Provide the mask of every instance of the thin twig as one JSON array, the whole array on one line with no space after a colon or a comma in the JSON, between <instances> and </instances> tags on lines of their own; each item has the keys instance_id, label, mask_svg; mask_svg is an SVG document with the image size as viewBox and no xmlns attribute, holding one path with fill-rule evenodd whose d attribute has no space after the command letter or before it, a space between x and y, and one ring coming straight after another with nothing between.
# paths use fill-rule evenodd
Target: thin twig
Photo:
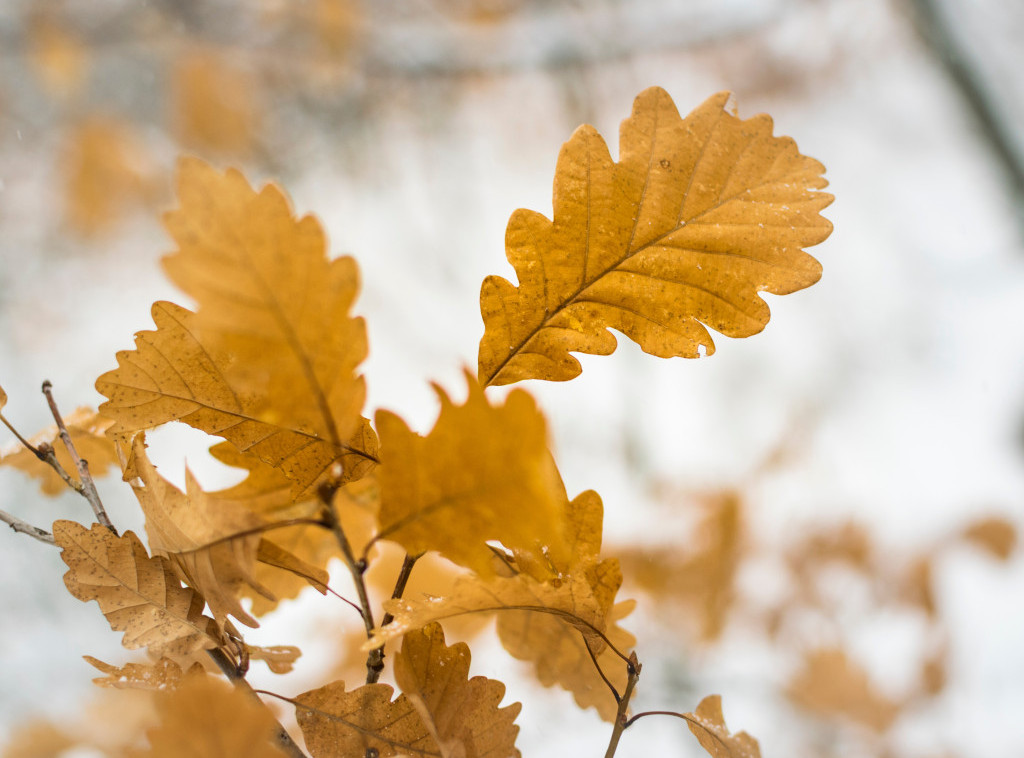
<instances>
[{"instance_id":1,"label":"thin twig","mask_svg":"<svg viewBox=\"0 0 1024 758\"><path fill-rule=\"evenodd\" d=\"M260 698L258 693L238 671L234 663L225 653L218 649L213 649L206 652L237 689L247 694L262 705L266 706ZM275 731L275 739L278 746L293 758L308 758L295 742L282 725L278 722Z\"/></svg>"},{"instance_id":2,"label":"thin twig","mask_svg":"<svg viewBox=\"0 0 1024 758\"><path fill-rule=\"evenodd\" d=\"M586 649L598 674L608 687L613 695L617 703L621 701L621 696L612 682L606 676L597 659L584 632L580 630L583 642Z\"/></svg>"},{"instance_id":3,"label":"thin twig","mask_svg":"<svg viewBox=\"0 0 1024 758\"><path fill-rule=\"evenodd\" d=\"M53 398L51 381L47 380L42 383L42 391L46 398L60 433L60 437L77 469L82 487L81 492L90 504L98 521L107 528L116 536L118 533L106 513L88 467L88 462L80 457Z\"/></svg>"},{"instance_id":4,"label":"thin twig","mask_svg":"<svg viewBox=\"0 0 1024 758\"><path fill-rule=\"evenodd\" d=\"M391 597L394 600L400 599L403 595L416 562L422 554L414 556L406 554ZM372 677L367 680L368 684L376 683L383 668L384 648L380 647L376 649L379 653L380 667L369 671ZM381 621L381 627L385 627L394 620L394 616L390 611L385 613Z\"/></svg>"},{"instance_id":5,"label":"thin twig","mask_svg":"<svg viewBox=\"0 0 1024 758\"><path fill-rule=\"evenodd\" d=\"M13 531L25 534L41 542L52 545L57 545L52 534L43 529L34 526L0 509L0 520L10 526Z\"/></svg>"},{"instance_id":6,"label":"thin twig","mask_svg":"<svg viewBox=\"0 0 1024 758\"><path fill-rule=\"evenodd\" d=\"M630 654L629 663L627 664L628 678L626 687L619 700L612 735L604 758L613 758L623 731L633 722L627 716L629 702L633 691L638 681L642 667L634 651Z\"/></svg>"},{"instance_id":7,"label":"thin twig","mask_svg":"<svg viewBox=\"0 0 1024 758\"><path fill-rule=\"evenodd\" d=\"M329 523L341 550L343 559L352 577L359 599L361 614L368 639L371 639L375 624L364 578L366 567L365 560L356 560L352 549L333 504L334 495L340 485L329 483L319 489L318 494L324 506ZM379 647L369 652L367 660L367 674L366 683L371 683L378 678L383 667L383 652Z\"/></svg>"},{"instance_id":8,"label":"thin twig","mask_svg":"<svg viewBox=\"0 0 1024 758\"><path fill-rule=\"evenodd\" d=\"M22 436L4 416L0 413L0 420L27 450L34 454L36 458L53 468L66 484L80 494L84 494L81 483L73 479L58 461L52 446L44 442L37 447L33 446L27 439Z\"/></svg>"},{"instance_id":9,"label":"thin twig","mask_svg":"<svg viewBox=\"0 0 1024 758\"><path fill-rule=\"evenodd\" d=\"M627 728L640 718L655 715L662 715L675 717L686 721L689 725L698 727L706 734L723 746L724 750L728 753L730 747L721 736L699 720L687 714L677 712L656 710L658 711L647 711L636 714L626 722L625 727Z\"/></svg>"}]
</instances>

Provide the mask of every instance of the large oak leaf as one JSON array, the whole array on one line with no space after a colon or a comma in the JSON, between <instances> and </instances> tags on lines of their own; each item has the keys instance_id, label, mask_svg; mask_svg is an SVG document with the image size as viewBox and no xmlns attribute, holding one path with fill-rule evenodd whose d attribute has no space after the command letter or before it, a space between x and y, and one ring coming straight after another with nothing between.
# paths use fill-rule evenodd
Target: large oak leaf
<instances>
[{"instance_id":1,"label":"large oak leaf","mask_svg":"<svg viewBox=\"0 0 1024 758\"><path fill-rule=\"evenodd\" d=\"M723 110L730 94L715 94L683 120L666 91L652 87L637 96L631 117L621 124L619 163L613 161L604 141L592 126L581 126L563 147L555 170L553 222L537 212L520 210L511 215L506 234L507 257L517 273L519 287L498 276L487 277L481 288L481 309L486 328L479 349L479 377L485 387L534 378L562 381L578 376L582 368L571 352L609 355L617 345L611 327L634 339L646 352L662 357L697 357L702 349L712 354L715 346L704 324L732 338L761 332L771 314L758 293L788 294L817 282L822 267L801 249L825 240L833 226L817 213L831 202L831 195L816 191L826 186L820 162L800 154L792 139L772 136L772 120L763 114L744 121Z\"/></svg>"}]
</instances>

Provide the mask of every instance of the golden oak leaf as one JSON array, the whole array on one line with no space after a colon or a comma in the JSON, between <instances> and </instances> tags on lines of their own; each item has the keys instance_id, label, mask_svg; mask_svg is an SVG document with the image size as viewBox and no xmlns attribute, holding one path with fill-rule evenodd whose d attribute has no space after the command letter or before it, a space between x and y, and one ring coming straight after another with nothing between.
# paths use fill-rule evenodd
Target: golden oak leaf
<instances>
[{"instance_id":1,"label":"golden oak leaf","mask_svg":"<svg viewBox=\"0 0 1024 758\"><path fill-rule=\"evenodd\" d=\"M450 595L441 597L427 595L420 599L406 597L386 601L383 607L395 617L391 623L374 631L365 648L380 647L388 641L434 622L467 615L499 611L506 612L529 611L553 616L561 623L574 627L586 640L596 655L604 649L604 637L611 603L621 581L621 573L615 560L609 560L550 582L541 582L525 573L507 577L495 577L485 581L472 575L457 580Z\"/></svg>"},{"instance_id":2,"label":"golden oak leaf","mask_svg":"<svg viewBox=\"0 0 1024 758\"><path fill-rule=\"evenodd\" d=\"M366 436L363 428L357 429L352 444L335 444L314 430L290 423L267 407L269 398L247 391L249 378L241 377L230 353L217 349L207 334L200 338L193 313L170 302L155 302L152 311L157 330L137 333L135 350L117 353L119 367L97 379L96 389L110 399L100 407L100 413L116 421L108 432L113 435L127 435L178 420L211 434L223 437L236 446L281 469L293 482L293 489L309 489L327 468L360 445Z\"/></svg>"},{"instance_id":3,"label":"golden oak leaf","mask_svg":"<svg viewBox=\"0 0 1024 758\"><path fill-rule=\"evenodd\" d=\"M991 517L976 521L963 530L963 538L969 542L987 551L996 558L1005 561L1009 559L1016 545L1017 539L1017 534L1015 526L1005 519L997 517Z\"/></svg>"},{"instance_id":4,"label":"golden oak leaf","mask_svg":"<svg viewBox=\"0 0 1024 758\"><path fill-rule=\"evenodd\" d=\"M161 658L154 664L129 663L121 667L111 665L90 656L82 656L88 663L107 676L94 678L93 683L101 687L123 689L164 690L176 688L183 680L186 674L178 663L168 658ZM203 669L194 663L187 674L201 673Z\"/></svg>"},{"instance_id":5,"label":"golden oak leaf","mask_svg":"<svg viewBox=\"0 0 1024 758\"><path fill-rule=\"evenodd\" d=\"M621 124L620 162L613 162L604 141L592 126L581 126L561 150L556 169L553 222L535 212L519 209L510 219L506 235L507 256L519 279L519 287L496 275L486 278L481 289L481 309L486 328L479 349L479 377L484 386L506 384L525 379L569 380L581 373L579 361L569 353L611 354L617 345L611 327L637 342L644 351L660 357L696 357L705 349L711 355L715 346L704 324L730 337L746 337L764 329L770 310L758 293L788 294L817 282L821 265L801 249L825 240L833 226L817 213L831 202L831 196L814 190L826 187L821 163L800 154L791 138L772 137L772 120L763 115L742 121L723 110L730 94L717 93L683 120L666 92L652 87L637 96L631 117Z\"/></svg>"},{"instance_id":6,"label":"golden oak leaf","mask_svg":"<svg viewBox=\"0 0 1024 758\"><path fill-rule=\"evenodd\" d=\"M458 755L466 758L520 756L514 745L519 728L513 723L521 709L519 702L503 708L498 707L505 693L505 686L500 682L482 677L468 678L471 656L468 646L462 642L447 647L441 626L432 623L423 629L406 635L401 649L394 659L395 679L403 694L410 699L445 756Z\"/></svg>"},{"instance_id":7,"label":"golden oak leaf","mask_svg":"<svg viewBox=\"0 0 1024 758\"><path fill-rule=\"evenodd\" d=\"M689 728L704 749L714 758L761 758L759 746L756 740L744 731L731 735L725 723L719 695L713 695L703 698L695 712L684 714L687 719Z\"/></svg>"},{"instance_id":8,"label":"golden oak leaf","mask_svg":"<svg viewBox=\"0 0 1024 758\"><path fill-rule=\"evenodd\" d=\"M147 732L151 749L139 755L154 758L225 758L232 756L251 758L284 758L285 753L273 743L279 725L266 707L246 693L210 677L190 677L178 688L156 702L161 724Z\"/></svg>"},{"instance_id":9,"label":"golden oak leaf","mask_svg":"<svg viewBox=\"0 0 1024 758\"><path fill-rule=\"evenodd\" d=\"M118 465L119 461L115 447L105 432L112 423L90 409L82 407L65 417L65 424L74 445L80 456L89 463L90 474L94 477L104 476L113 465ZM0 458L0 465L13 466L28 475L39 480L41 491L48 495L60 495L69 488L53 468L21 445L12 452ZM58 442L59 434L57 427L53 426L32 437L29 441L37 448L44 443L53 447L57 460L74 481L79 481L77 469L64 445Z\"/></svg>"},{"instance_id":10,"label":"golden oak leaf","mask_svg":"<svg viewBox=\"0 0 1024 758\"><path fill-rule=\"evenodd\" d=\"M145 453L144 433L135 438L125 473L127 479L137 478L140 483L131 485L145 515L150 547L154 553L167 557L184 581L204 597L215 619L223 626L229 614L247 626L258 626L257 621L243 609L239 601L241 588L247 586L264 595L270 595L269 591L259 585L254 574L261 537L258 529L266 523L255 514L229 501L216 501L201 490L191 473L186 471L186 495L159 474Z\"/></svg>"},{"instance_id":11,"label":"golden oak leaf","mask_svg":"<svg viewBox=\"0 0 1024 758\"><path fill-rule=\"evenodd\" d=\"M380 758L399 755L426 756L441 756L442 752L420 717L412 701L403 694L392 702L393 689L390 685L377 683L365 685L346 693L344 682L337 681L296 697L296 717L309 751L314 758L360 757L372 754L373 749Z\"/></svg>"},{"instance_id":12,"label":"golden oak leaf","mask_svg":"<svg viewBox=\"0 0 1024 758\"><path fill-rule=\"evenodd\" d=\"M901 705L888 699L876 689L863 669L848 658L844 652L838 649L820 649L806 655L804 669L791 679L785 691L791 700L810 711L822 716L846 718L880 733L887 731L900 713Z\"/></svg>"},{"instance_id":13,"label":"golden oak leaf","mask_svg":"<svg viewBox=\"0 0 1024 758\"><path fill-rule=\"evenodd\" d=\"M112 434L130 433L177 419L220 437L280 469L294 481L295 495L310 490L318 478L335 463L341 470L331 475L345 482L361 475L375 462L376 437L361 414L366 384L354 371L367 354L364 320L348 315L358 290L358 272L351 257L328 261L322 228L313 217L293 218L287 197L273 184L256 193L237 170L221 174L196 159L180 161L178 185L180 208L168 214L165 222L179 249L163 260L169 276L199 303L197 313L166 303L155 303L153 313L158 330L137 335L135 351L118 353L119 369L100 377L96 388L111 399L101 410L116 420Z\"/></svg>"},{"instance_id":14,"label":"golden oak leaf","mask_svg":"<svg viewBox=\"0 0 1024 758\"><path fill-rule=\"evenodd\" d=\"M254 96L254 81L243 71L229 64L223 56L212 51L196 50L181 57L174 65L172 90L173 100L172 107L176 123L177 134L183 143L203 149L236 155L243 155L251 151L260 120L259 109Z\"/></svg>"},{"instance_id":15,"label":"golden oak leaf","mask_svg":"<svg viewBox=\"0 0 1024 758\"><path fill-rule=\"evenodd\" d=\"M518 659L533 662L539 682L547 687L558 685L572 693L578 706L582 708L595 707L604 720L613 721L617 713L617 703L600 672L622 693L629 677L625 661L607 644L596 643L557 617L544 613L516 610L498 614L497 629L500 641L507 651ZM601 627L612 646L625 655L637 640L616 623L632 611L635 601L613 603L622 578L616 559L599 560L602 537L603 506L597 492L585 491L568 504L565 511L566 534L571 547L570 560L553 564L557 576L546 578L534 571L526 572L541 582L564 582L567 576L578 575L589 583L590 592L604 614ZM523 555L516 555L516 568L522 568Z\"/></svg>"},{"instance_id":16,"label":"golden oak leaf","mask_svg":"<svg viewBox=\"0 0 1024 758\"><path fill-rule=\"evenodd\" d=\"M96 600L113 630L126 632L121 643L129 649L147 647L153 655L185 655L198 650L218 647L226 642L213 619L203 615L204 599L193 590L181 586L169 563L161 556L150 557L137 537L130 531L119 537L97 523L90 530L75 522L60 520L53 524L53 535L57 545L62 548L61 558L70 567L63 579L70 594L83 601Z\"/></svg>"},{"instance_id":17,"label":"golden oak leaf","mask_svg":"<svg viewBox=\"0 0 1024 758\"><path fill-rule=\"evenodd\" d=\"M561 557L567 552L562 538L560 502L565 500L564 489L547 447L546 423L531 397L521 390L510 393L503 405L490 405L479 385L467 374L469 393L465 404L457 407L436 384L442 408L434 428L425 438L413 433L397 415L379 410L375 422L388 460L379 473L381 486L380 536L401 544L412 555L434 549L451 561L485 575L493 575L492 554L485 542L495 539L507 547Z\"/></svg>"}]
</instances>

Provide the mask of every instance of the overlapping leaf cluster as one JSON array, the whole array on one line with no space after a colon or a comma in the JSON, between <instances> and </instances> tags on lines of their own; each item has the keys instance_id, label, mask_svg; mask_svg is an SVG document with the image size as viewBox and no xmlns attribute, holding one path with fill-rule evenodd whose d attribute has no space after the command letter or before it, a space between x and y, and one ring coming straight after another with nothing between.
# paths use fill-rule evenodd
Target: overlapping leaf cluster
<instances>
[{"instance_id":1,"label":"overlapping leaf cluster","mask_svg":"<svg viewBox=\"0 0 1024 758\"><path fill-rule=\"evenodd\" d=\"M802 248L824 240L832 227L817 212L828 203L819 163L800 154L791 140L772 136L768 117L741 120L723 110L727 95L717 95L683 119L665 92L651 88L640 95L622 129L619 162L592 127L581 127L563 148L556 169L553 219L519 210L511 218L505 243L520 284L489 276L480 292L484 325L477 379L467 372L468 397L458 405L439 386L440 412L433 429L420 436L392 411L377 411L373 425L362 415L366 389L359 367L367 354L366 324L352 312L359 288L355 261L329 257L321 225L312 217L295 218L283 192L272 184L254 191L238 171L220 172L192 158L179 164L178 207L164 220L177 249L163 260L166 272L195 304L194 309L159 301L152 308L155 329L137 333L135 348L117 354L118 367L98 378L103 424L90 435L121 467L145 514L149 553L135 535L59 521L53 531L69 569L64 581L77 598L97 601L114 629L125 631L124 643L164 657L153 669L103 669L127 681L179 689L162 727L153 734L154 755L171 754L175 719L186 718L184 674L175 660L207 648L242 670L250 658L287 663L297 654L249 647L231 619L247 625L307 584L327 590L327 560L340 556L351 572L368 638L368 683L352 687L335 681L292 700L312 755L513 755L518 705L500 707L504 685L468 676L469 652L465 645L447 646L438 622L468 614L495 613L501 642L513 656L531 662L544 686L559 685L621 729L638 668L627 655L636 640L618 624L634 604L615 599L623 577L617 559L601 557L603 503L594 491L569 498L552 457L544 419L530 395L517 388L498 402L485 389L526 379L569 380L581 372L573 352L610 354L616 328L655 356L694 356L714 349L705 325L732 337L754 334L769 320L760 291L782 294L813 284L821 268ZM211 450L221 461L248 470L245 482L220 492L204 492L188 474L184 493L165 479L146 456L145 432L175 420L225 440ZM401 582L376 626L361 576L383 540L402 546L412 571L420 554L435 551L464 571L446 596L403 596ZM690 715L701 743L714 755L756 755L756 743L746 735L730 738L716 700ZM393 670L401 695L376 680L382 645L403 637ZM252 712L254 733L270 734L260 713ZM205 689L195 697L221 703L223 695Z\"/></svg>"}]
</instances>

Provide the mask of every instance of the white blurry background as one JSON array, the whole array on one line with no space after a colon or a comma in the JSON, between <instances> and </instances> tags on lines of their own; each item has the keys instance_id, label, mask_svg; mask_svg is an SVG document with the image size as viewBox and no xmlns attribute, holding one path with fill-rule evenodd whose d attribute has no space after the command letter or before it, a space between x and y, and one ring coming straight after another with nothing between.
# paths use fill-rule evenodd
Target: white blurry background
<instances>
[{"instance_id":1,"label":"white blurry background","mask_svg":"<svg viewBox=\"0 0 1024 758\"><path fill-rule=\"evenodd\" d=\"M909 554L982 515L1003 515L1020 527L1024 508L1024 76L1024 8L997 0L652 0L309 3L257 2L47 2L10 1L0 8L0 379L10 398L5 415L25 434L50 423L38 385L48 377L65 411L102 401L91 385L139 330L150 328L149 305L158 298L187 303L160 274L158 258L171 248L158 217L169 204L174 158L185 150L285 186L300 213L315 213L328 231L331 253L355 255L364 279L357 310L368 319L368 411L386 406L425 432L438 411L430 380L461 397L481 332L479 283L490 272L513 277L503 252L504 223L517 206L548 213L557 149L579 123L594 123L617 154L617 130L638 91L655 84L667 89L683 113L723 88L734 91L741 118L768 111L777 129L827 166L835 233L812 253L824 263L824 279L809 290L769 301L773 316L764 333L744 341L716 337L718 352L710 359L658 361L623 339L614 357L583 357L583 376L567 384L529 383L551 422L553 444L569 493L595 488L605 500L606 545L684 540L687 499L670 508L658 492L743 487L750 534L770 549L816 524L865 523L882 553ZM722 693L729 727L756 735L766 756L868 755L1013 757L1024 754L1023 564L959 550L937 569L935 582L950 646L950 684L926 707L904 716L883 739L814 722L779 694L800 661L735 625L716 646L698 650L657 623L658 606L642 607L631 624L645 670L635 709L692 710L703 694ZM3 531L0 547L0 738L32 715L71 719L93 688L82 653L117 663L127 659L99 613L66 595L58 551ZM94 113L131 127L141 184L129 194L138 208L98 234L84 234L67 220L63 200L74 126ZM474 645L474 672L507 680L510 698L524 701L519 747L525 756L602 755L609 729L559 691L543 691L493 644ZM174 63L201 45L251 84L251 128L217 146L179 124ZM893 698L904 688L921 631L914 619L887 612L856 618L842 628L843 642ZM315 684L324 628L341 617L319 610L316 597L289 604L260 630L258 641L304 645L308 666L286 695ZM0 470L0 508L45 527L57 517L88 518L77 498L45 499L18 472ZM627 731L618 755L699 755L700 749L679 720L650 718ZM166 476L181 479L183 453L208 487L225 480L203 457L202 439L186 430L157 436L153 453ZM99 483L117 524L142 529L130 495L114 476ZM68 35L71 65L40 63L40 30L50 25ZM769 562L740 575L741 593L771 595L777 582ZM781 443L790 451L784 463L752 476Z\"/></svg>"}]
</instances>

